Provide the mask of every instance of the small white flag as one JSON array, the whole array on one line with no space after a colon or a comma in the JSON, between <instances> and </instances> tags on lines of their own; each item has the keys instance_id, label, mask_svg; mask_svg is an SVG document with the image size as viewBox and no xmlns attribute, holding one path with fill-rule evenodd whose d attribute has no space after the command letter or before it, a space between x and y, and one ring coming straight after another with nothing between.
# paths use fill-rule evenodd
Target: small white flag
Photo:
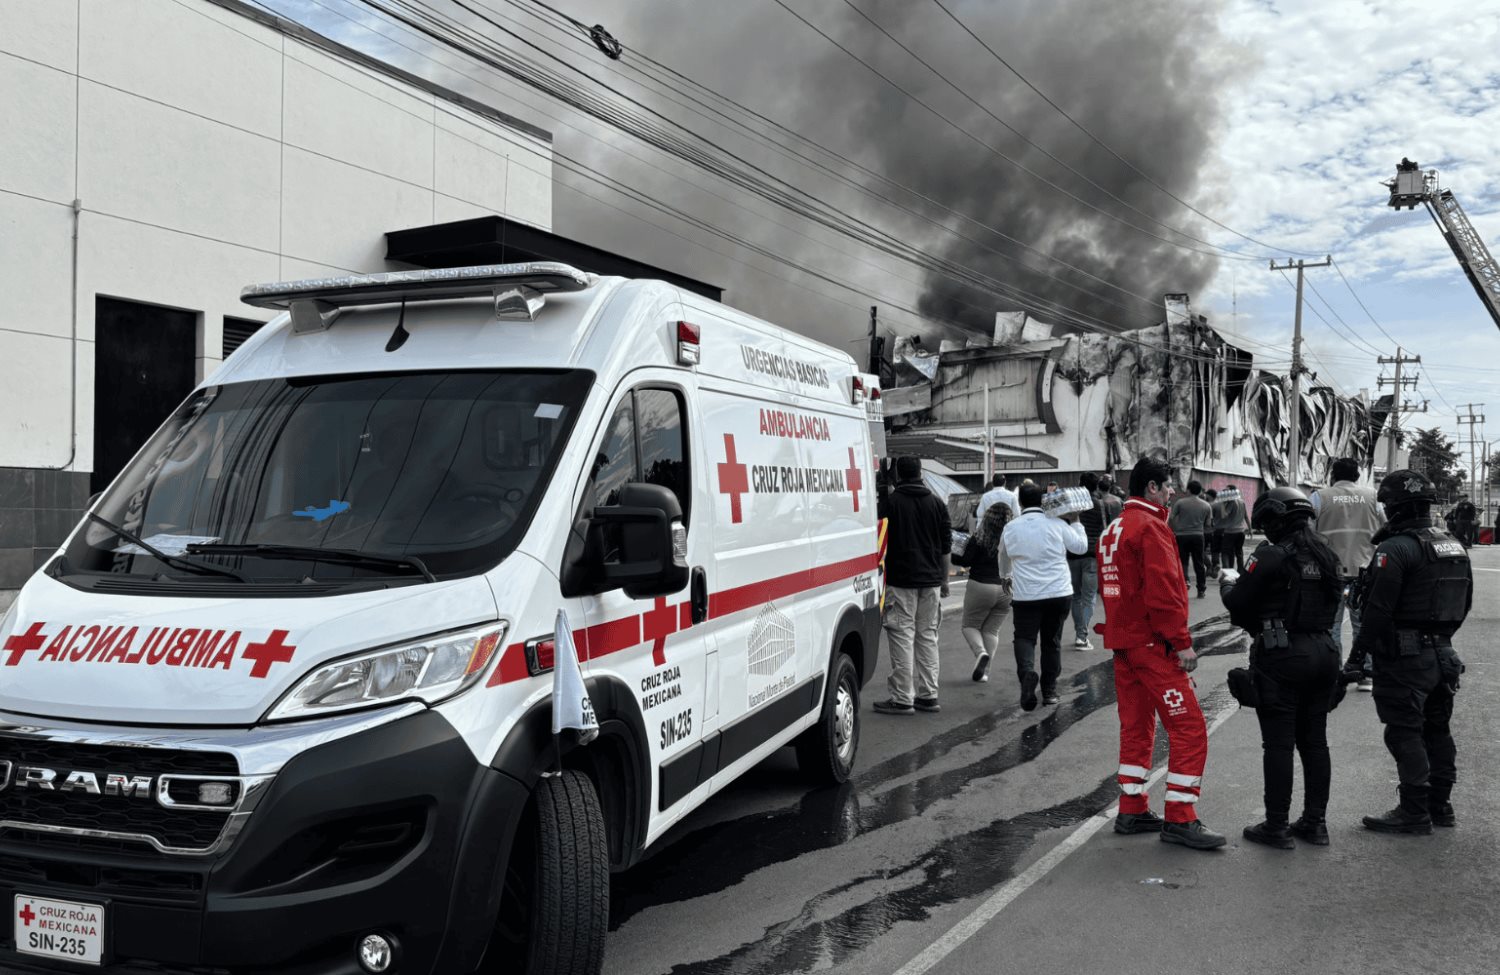
<instances>
[{"instance_id":1,"label":"small white flag","mask_svg":"<svg viewBox=\"0 0 1500 975\"><path fill-rule=\"evenodd\" d=\"M577 729L579 744L587 744L599 735L599 728L592 703L582 679L572 632L564 611L559 609L556 619L554 642L553 735L559 734L565 728Z\"/></svg>"}]
</instances>

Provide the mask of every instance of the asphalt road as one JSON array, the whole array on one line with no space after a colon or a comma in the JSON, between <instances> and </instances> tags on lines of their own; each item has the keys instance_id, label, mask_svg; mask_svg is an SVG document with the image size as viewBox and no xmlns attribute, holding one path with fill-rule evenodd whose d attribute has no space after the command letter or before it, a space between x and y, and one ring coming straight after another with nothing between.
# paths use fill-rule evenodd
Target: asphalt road
<instances>
[{"instance_id":1,"label":"asphalt road","mask_svg":"<svg viewBox=\"0 0 1500 975\"><path fill-rule=\"evenodd\" d=\"M1113 806L1118 727L1108 658L1103 651L1065 652L1064 698L1058 708L1021 713L1003 654L988 685L969 682L971 658L957 630L957 589L942 628L942 714L905 717L876 716L869 703L884 695L884 671L866 689L857 776L841 790L806 791L789 753L776 755L679 826L641 866L615 879L609 973L958 973L983 972L1069 973L1494 972L1500 969L1500 848L1500 767L1500 671L1490 653L1500 614L1500 549L1475 549L1477 606L1456 643L1469 668L1453 722L1460 749L1459 828L1428 837L1380 837L1358 827L1359 816L1394 805L1395 775L1369 695L1351 693L1329 724L1335 767L1331 847L1275 851L1244 842L1238 831L1262 814L1259 735L1253 713L1240 712L1223 687L1226 670L1243 662L1245 641L1224 626L1216 593L1191 605L1207 657L1197 674L1199 694L1214 730L1200 811L1205 820L1232 837L1224 851L1200 853L1160 844L1154 837L1116 837L1097 816Z\"/></svg>"}]
</instances>

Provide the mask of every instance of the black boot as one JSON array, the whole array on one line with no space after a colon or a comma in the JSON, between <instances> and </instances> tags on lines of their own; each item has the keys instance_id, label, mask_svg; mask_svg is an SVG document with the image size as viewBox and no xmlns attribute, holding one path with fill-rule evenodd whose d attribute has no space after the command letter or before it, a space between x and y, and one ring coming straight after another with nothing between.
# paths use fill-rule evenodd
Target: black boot
<instances>
[{"instance_id":1,"label":"black boot","mask_svg":"<svg viewBox=\"0 0 1500 975\"><path fill-rule=\"evenodd\" d=\"M1426 809L1418 811L1409 809L1403 805L1399 805L1382 816L1363 816L1363 825L1371 831L1392 834L1431 835L1433 822Z\"/></svg>"},{"instance_id":2,"label":"black boot","mask_svg":"<svg viewBox=\"0 0 1500 975\"><path fill-rule=\"evenodd\" d=\"M1113 826L1114 832L1125 835L1130 835L1144 833L1160 833L1163 825L1163 820L1149 809L1142 813L1121 813L1117 815Z\"/></svg>"},{"instance_id":3,"label":"black boot","mask_svg":"<svg viewBox=\"0 0 1500 975\"><path fill-rule=\"evenodd\" d=\"M1217 849L1225 845L1226 837L1208 828L1199 819L1186 823L1165 822L1161 832L1161 841L1185 846L1192 849L1203 850Z\"/></svg>"},{"instance_id":4,"label":"black boot","mask_svg":"<svg viewBox=\"0 0 1500 975\"><path fill-rule=\"evenodd\" d=\"M1266 821L1244 828L1243 834L1246 839L1259 844L1279 849L1294 849L1295 844L1285 818L1273 821L1269 816Z\"/></svg>"},{"instance_id":5,"label":"black boot","mask_svg":"<svg viewBox=\"0 0 1500 975\"><path fill-rule=\"evenodd\" d=\"M1456 827L1457 823L1455 812L1450 802L1429 802L1429 815L1433 825L1449 828Z\"/></svg>"},{"instance_id":6,"label":"black boot","mask_svg":"<svg viewBox=\"0 0 1500 975\"><path fill-rule=\"evenodd\" d=\"M1289 832L1298 839L1311 845L1328 846L1330 841L1325 819L1321 816L1314 816L1304 813L1298 820L1290 825Z\"/></svg>"}]
</instances>

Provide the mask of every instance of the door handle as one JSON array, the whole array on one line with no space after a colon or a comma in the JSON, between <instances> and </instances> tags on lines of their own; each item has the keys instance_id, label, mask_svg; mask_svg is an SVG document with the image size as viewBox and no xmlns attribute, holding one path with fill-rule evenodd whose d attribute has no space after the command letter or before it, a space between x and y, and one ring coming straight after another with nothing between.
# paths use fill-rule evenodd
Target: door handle
<instances>
[{"instance_id":1,"label":"door handle","mask_svg":"<svg viewBox=\"0 0 1500 975\"><path fill-rule=\"evenodd\" d=\"M691 620L694 625L701 624L707 620L708 614L709 595L705 570L701 566L693 568L691 575L690 594Z\"/></svg>"}]
</instances>

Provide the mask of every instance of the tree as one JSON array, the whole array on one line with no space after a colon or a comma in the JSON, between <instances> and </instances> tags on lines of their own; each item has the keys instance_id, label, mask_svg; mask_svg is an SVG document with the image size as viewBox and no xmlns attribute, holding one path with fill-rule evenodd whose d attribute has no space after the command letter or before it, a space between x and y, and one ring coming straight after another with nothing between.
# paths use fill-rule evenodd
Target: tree
<instances>
[{"instance_id":1,"label":"tree","mask_svg":"<svg viewBox=\"0 0 1500 975\"><path fill-rule=\"evenodd\" d=\"M1500 452L1496 452L1489 457L1488 466L1488 478L1490 486L1500 486Z\"/></svg>"},{"instance_id":2,"label":"tree","mask_svg":"<svg viewBox=\"0 0 1500 975\"><path fill-rule=\"evenodd\" d=\"M1416 431L1409 455L1411 468L1424 474L1436 484L1439 501L1452 502L1464 490L1463 483L1467 477L1467 471L1459 470L1459 451L1437 428Z\"/></svg>"}]
</instances>

